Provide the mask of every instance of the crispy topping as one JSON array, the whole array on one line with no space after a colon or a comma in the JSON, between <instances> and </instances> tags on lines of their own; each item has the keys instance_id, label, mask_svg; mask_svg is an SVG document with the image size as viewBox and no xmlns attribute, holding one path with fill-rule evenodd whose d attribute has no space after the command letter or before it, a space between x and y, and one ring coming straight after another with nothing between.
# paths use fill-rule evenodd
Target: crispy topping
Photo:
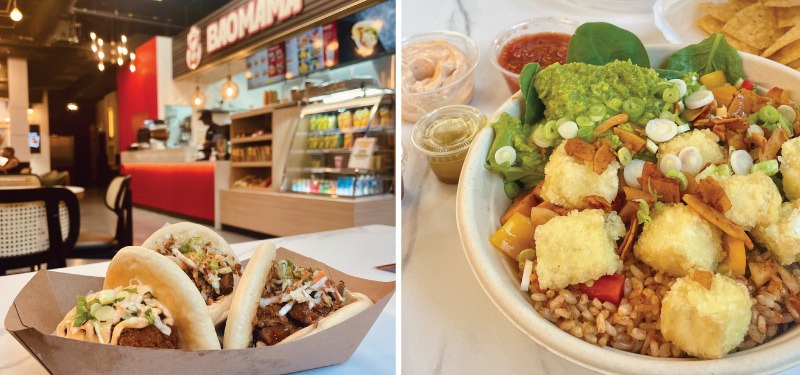
<instances>
[{"instance_id":1,"label":"crispy topping","mask_svg":"<svg viewBox=\"0 0 800 375\"><path fill-rule=\"evenodd\" d=\"M753 249L753 243L742 227L724 216L724 214L703 202L701 198L695 195L685 194L683 197L683 201L691 208L697 212L704 218L727 234L744 242L747 249Z\"/></svg>"},{"instance_id":2,"label":"crispy topping","mask_svg":"<svg viewBox=\"0 0 800 375\"><path fill-rule=\"evenodd\" d=\"M698 185L698 192L704 202L720 212L725 213L732 207L732 205L725 191L717 181L717 180L712 177L705 177Z\"/></svg>"},{"instance_id":3,"label":"crispy topping","mask_svg":"<svg viewBox=\"0 0 800 375\"><path fill-rule=\"evenodd\" d=\"M604 146L598 148L593 158L593 171L599 175L603 173L614 160L616 160L616 155L612 148L606 145L602 145Z\"/></svg>"},{"instance_id":4,"label":"crispy topping","mask_svg":"<svg viewBox=\"0 0 800 375\"><path fill-rule=\"evenodd\" d=\"M589 162L593 161L595 150L594 146L590 144L579 138L574 138L566 141L565 150L566 154L581 160Z\"/></svg>"},{"instance_id":5,"label":"crispy topping","mask_svg":"<svg viewBox=\"0 0 800 375\"><path fill-rule=\"evenodd\" d=\"M594 195L584 197L582 201L586 204L587 208L592 209L600 209L607 213L612 211L612 207L610 203L603 197Z\"/></svg>"},{"instance_id":6,"label":"crispy topping","mask_svg":"<svg viewBox=\"0 0 800 375\"><path fill-rule=\"evenodd\" d=\"M696 281L709 291L712 285L713 277L713 273L705 270L698 269L693 272L692 276L692 280Z\"/></svg>"}]
</instances>

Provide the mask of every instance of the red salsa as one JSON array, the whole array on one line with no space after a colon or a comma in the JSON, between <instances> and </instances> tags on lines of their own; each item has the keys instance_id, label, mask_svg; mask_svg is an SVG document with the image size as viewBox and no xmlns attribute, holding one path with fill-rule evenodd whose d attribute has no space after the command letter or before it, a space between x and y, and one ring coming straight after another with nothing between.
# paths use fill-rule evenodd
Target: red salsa
<instances>
[{"instance_id":1,"label":"red salsa","mask_svg":"<svg viewBox=\"0 0 800 375\"><path fill-rule=\"evenodd\" d=\"M525 35L512 40L504 46L498 57L498 63L504 68L517 74L521 72L524 66L528 63L538 62L543 68L553 63L558 62L565 65L570 35L559 33L541 33L537 34Z\"/></svg>"}]
</instances>

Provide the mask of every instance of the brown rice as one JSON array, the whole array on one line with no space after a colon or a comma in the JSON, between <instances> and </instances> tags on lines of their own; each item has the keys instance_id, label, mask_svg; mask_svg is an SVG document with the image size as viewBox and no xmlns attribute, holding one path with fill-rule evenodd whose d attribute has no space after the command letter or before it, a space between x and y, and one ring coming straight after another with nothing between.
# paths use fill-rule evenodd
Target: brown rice
<instances>
[{"instance_id":1,"label":"brown rice","mask_svg":"<svg viewBox=\"0 0 800 375\"><path fill-rule=\"evenodd\" d=\"M570 334L592 344L611 347L621 350L659 357L685 357L685 353L679 348L663 338L660 331L660 314L661 302L676 278L655 270L631 255L623 264L623 273L626 278L622 299L619 306L596 299L591 300L574 286L558 291L540 289L535 271L535 259L530 286L530 296L534 308L543 317ZM800 321L800 291L787 288L800 282L800 268L794 267L785 273L775 272L768 282L758 287L751 278L735 277L736 281L746 285L753 301L751 321L743 342L733 351L748 349L768 341ZM754 250L748 258L748 262L773 262L777 264L770 253ZM786 277L795 278L786 282Z\"/></svg>"}]
</instances>

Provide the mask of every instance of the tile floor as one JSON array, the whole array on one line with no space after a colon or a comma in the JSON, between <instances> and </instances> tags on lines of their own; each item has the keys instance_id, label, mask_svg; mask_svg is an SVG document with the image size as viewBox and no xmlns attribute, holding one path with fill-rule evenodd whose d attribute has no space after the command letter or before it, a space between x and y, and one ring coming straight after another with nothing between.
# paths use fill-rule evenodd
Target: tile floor
<instances>
[{"instance_id":1,"label":"tile floor","mask_svg":"<svg viewBox=\"0 0 800 375\"><path fill-rule=\"evenodd\" d=\"M81 215L81 230L86 231L114 233L116 225L116 215L104 205L104 198L105 190L98 188L87 188L83 198L79 200ZM174 223L188 220L184 218L179 218L141 208L133 207L133 245L139 245L155 231L166 223ZM259 237L254 237L239 233L224 230L217 232L230 243L236 243L268 238L266 235ZM67 259L67 265L72 266L104 261L106 260L83 259ZM8 270L8 274L23 272L29 272L28 268L18 270ZM213 229L213 224L201 223L209 227Z\"/></svg>"}]
</instances>

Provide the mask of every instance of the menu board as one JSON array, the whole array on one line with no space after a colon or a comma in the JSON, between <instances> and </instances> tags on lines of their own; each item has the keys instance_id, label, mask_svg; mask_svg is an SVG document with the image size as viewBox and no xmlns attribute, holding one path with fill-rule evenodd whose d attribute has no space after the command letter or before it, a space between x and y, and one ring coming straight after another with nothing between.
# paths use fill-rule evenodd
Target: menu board
<instances>
[{"instance_id":1,"label":"menu board","mask_svg":"<svg viewBox=\"0 0 800 375\"><path fill-rule=\"evenodd\" d=\"M395 51L395 0L389 0L336 21L316 27L277 45L267 48L247 57L247 74L248 88L252 89L272 83L310 73L335 66L341 62L345 62L372 57L385 52Z\"/></svg>"},{"instance_id":2,"label":"menu board","mask_svg":"<svg viewBox=\"0 0 800 375\"><path fill-rule=\"evenodd\" d=\"M329 67L335 66L338 62L338 52L337 27L336 23L330 23L323 26L314 28L286 42L286 64L287 78L296 77L296 76L306 74Z\"/></svg>"},{"instance_id":3,"label":"menu board","mask_svg":"<svg viewBox=\"0 0 800 375\"><path fill-rule=\"evenodd\" d=\"M246 75L249 89L256 88L271 83L278 82L285 79L286 68L285 43L276 44L247 57L246 62L247 71Z\"/></svg>"}]
</instances>

